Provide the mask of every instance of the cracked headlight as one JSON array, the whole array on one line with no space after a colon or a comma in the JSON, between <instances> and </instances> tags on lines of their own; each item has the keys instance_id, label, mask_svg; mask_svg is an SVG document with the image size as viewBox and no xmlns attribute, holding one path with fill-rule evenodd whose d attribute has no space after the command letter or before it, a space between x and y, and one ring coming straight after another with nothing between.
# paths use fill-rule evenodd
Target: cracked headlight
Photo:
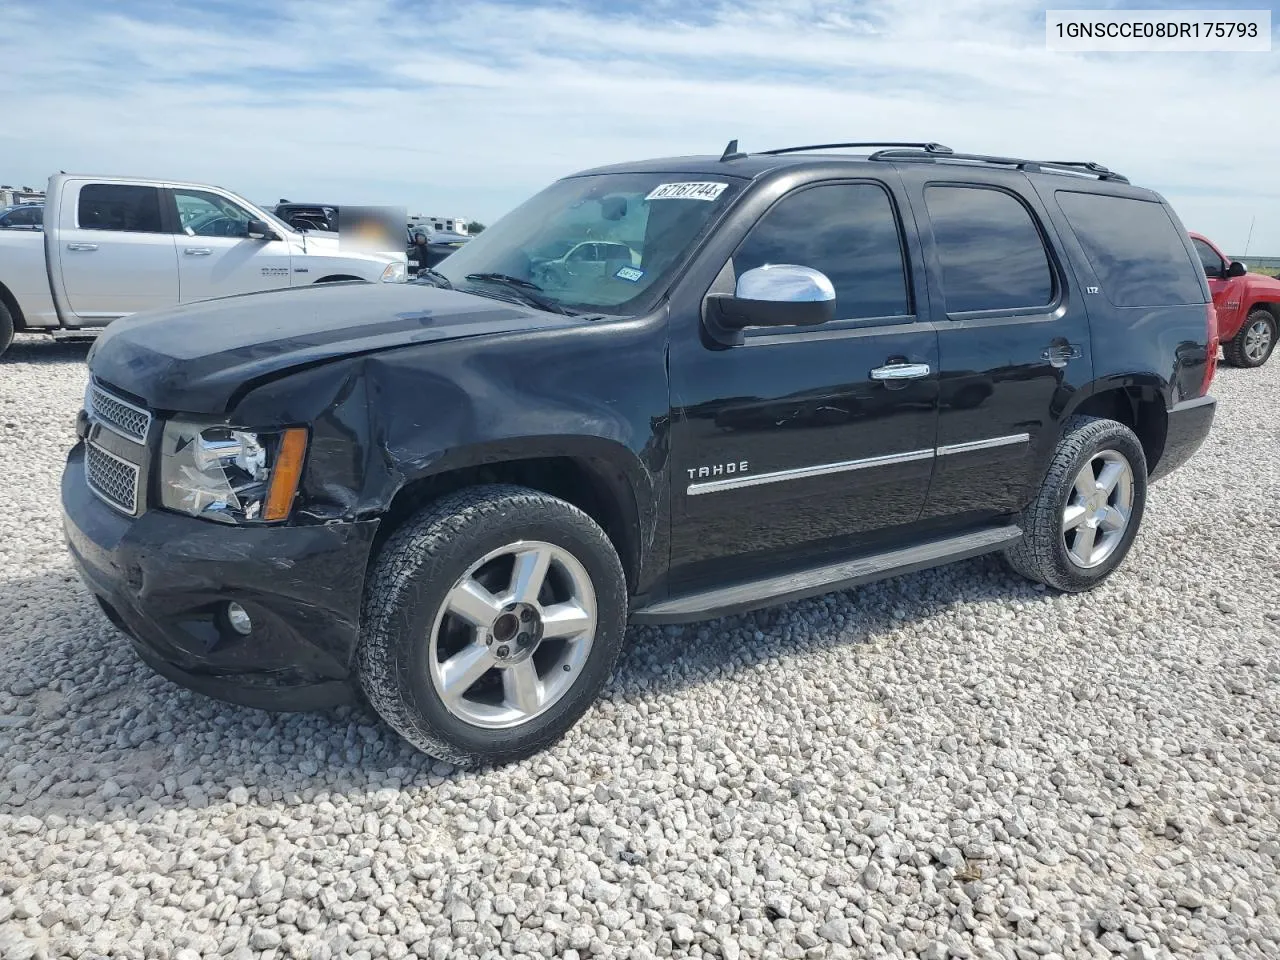
<instances>
[{"instance_id":1,"label":"cracked headlight","mask_svg":"<svg viewBox=\"0 0 1280 960\"><path fill-rule=\"evenodd\" d=\"M249 523L287 519L298 486L306 449L307 429L294 427L272 432L256 432L170 420L165 426L161 446L160 469L161 503L165 508L225 523Z\"/></svg>"}]
</instances>

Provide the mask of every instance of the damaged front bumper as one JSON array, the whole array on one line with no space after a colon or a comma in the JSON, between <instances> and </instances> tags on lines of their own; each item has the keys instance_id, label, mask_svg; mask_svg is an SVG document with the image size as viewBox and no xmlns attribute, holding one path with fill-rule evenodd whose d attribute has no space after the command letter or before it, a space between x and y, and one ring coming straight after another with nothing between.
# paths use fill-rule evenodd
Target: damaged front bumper
<instances>
[{"instance_id":1,"label":"damaged front bumper","mask_svg":"<svg viewBox=\"0 0 1280 960\"><path fill-rule=\"evenodd\" d=\"M135 519L120 514L99 499L84 481L83 444L77 444L68 457L61 484L65 536L79 573L113 623L128 635L141 658L159 673L202 694L240 705L282 711L317 709L353 701L352 669L365 573L378 520L303 526L228 526L160 510L148 510ZM226 615L231 601L241 606L253 624L247 636L236 630Z\"/></svg>"}]
</instances>

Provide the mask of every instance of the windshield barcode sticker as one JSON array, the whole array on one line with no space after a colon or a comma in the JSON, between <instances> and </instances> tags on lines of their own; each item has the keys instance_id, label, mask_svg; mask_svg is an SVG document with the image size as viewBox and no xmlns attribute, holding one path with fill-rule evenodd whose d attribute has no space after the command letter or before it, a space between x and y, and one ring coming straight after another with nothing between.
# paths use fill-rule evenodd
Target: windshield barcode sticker
<instances>
[{"instance_id":1,"label":"windshield barcode sticker","mask_svg":"<svg viewBox=\"0 0 1280 960\"><path fill-rule=\"evenodd\" d=\"M693 199L709 201L715 201L727 186L727 183L711 182L679 182L661 184L652 190L645 198L646 200L669 199Z\"/></svg>"}]
</instances>

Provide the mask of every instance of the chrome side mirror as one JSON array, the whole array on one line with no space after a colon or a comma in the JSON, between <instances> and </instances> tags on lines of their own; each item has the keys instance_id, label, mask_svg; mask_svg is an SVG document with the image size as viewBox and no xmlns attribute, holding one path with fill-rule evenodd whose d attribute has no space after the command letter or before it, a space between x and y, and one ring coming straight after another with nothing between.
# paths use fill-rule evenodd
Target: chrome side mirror
<instances>
[{"instance_id":1,"label":"chrome side mirror","mask_svg":"<svg viewBox=\"0 0 1280 960\"><path fill-rule=\"evenodd\" d=\"M794 264L770 264L746 271L736 280L734 296L714 295L709 298L716 322L725 329L738 330L754 326L808 326L829 322L835 318L836 295L830 279L818 270Z\"/></svg>"},{"instance_id":2,"label":"chrome side mirror","mask_svg":"<svg viewBox=\"0 0 1280 960\"><path fill-rule=\"evenodd\" d=\"M835 303L835 293L833 285L827 276L815 269L799 265L785 264L768 264L745 272L736 280L735 299L771 302L796 303L827 302Z\"/></svg>"}]
</instances>

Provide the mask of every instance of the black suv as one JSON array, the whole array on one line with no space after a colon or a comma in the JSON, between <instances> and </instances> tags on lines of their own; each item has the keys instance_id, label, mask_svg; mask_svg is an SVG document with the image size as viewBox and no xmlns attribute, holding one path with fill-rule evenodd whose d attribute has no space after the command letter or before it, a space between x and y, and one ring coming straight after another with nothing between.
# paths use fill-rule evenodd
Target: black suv
<instances>
[{"instance_id":1,"label":"black suv","mask_svg":"<svg viewBox=\"0 0 1280 960\"><path fill-rule=\"evenodd\" d=\"M556 181L413 283L307 287L197 303L113 322L90 353L91 380L61 485L67 537L80 571L108 615L156 671L217 698L272 709L314 709L363 694L385 721L421 750L461 765L514 760L551 744L583 714L610 674L628 623L670 623L717 617L999 550L1014 570L1065 592L1094 587L1122 562L1139 530L1150 482L1188 460L1211 429L1217 341L1212 299L1187 232L1163 198L1098 165L961 154L937 144L836 144L745 154L733 142L723 155L651 160L591 170ZM585 243L605 252L563 271L530 270Z\"/></svg>"}]
</instances>

